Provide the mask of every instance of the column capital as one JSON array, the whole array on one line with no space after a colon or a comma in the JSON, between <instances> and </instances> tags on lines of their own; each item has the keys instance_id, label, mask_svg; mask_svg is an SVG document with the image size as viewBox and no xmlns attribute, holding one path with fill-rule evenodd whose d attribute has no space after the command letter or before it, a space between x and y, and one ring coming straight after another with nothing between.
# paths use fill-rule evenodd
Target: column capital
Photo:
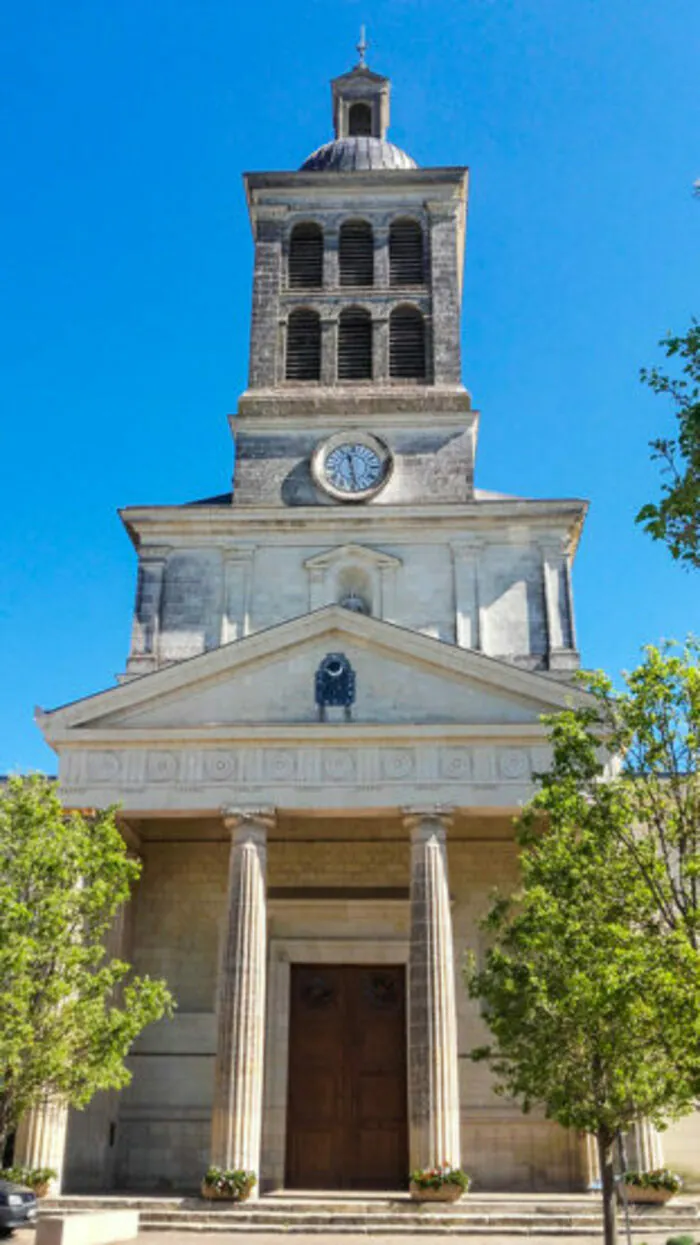
<instances>
[{"instance_id":1,"label":"column capital","mask_svg":"<svg viewBox=\"0 0 700 1245\"><path fill-rule=\"evenodd\" d=\"M141 563L146 562L158 562L165 561L172 551L172 546L168 545L143 545L139 551L139 560Z\"/></svg>"},{"instance_id":2,"label":"column capital","mask_svg":"<svg viewBox=\"0 0 700 1245\"><path fill-rule=\"evenodd\" d=\"M234 840L256 832L264 838L269 831L274 828L276 821L276 809L272 807L254 807L248 808L226 805L221 808L221 814L225 825Z\"/></svg>"},{"instance_id":3,"label":"column capital","mask_svg":"<svg viewBox=\"0 0 700 1245\"><path fill-rule=\"evenodd\" d=\"M403 823L410 832L412 840L416 841L423 837L438 833L444 840L447 830L452 826L454 808L446 805L437 804L431 805L407 807L401 810Z\"/></svg>"}]
</instances>

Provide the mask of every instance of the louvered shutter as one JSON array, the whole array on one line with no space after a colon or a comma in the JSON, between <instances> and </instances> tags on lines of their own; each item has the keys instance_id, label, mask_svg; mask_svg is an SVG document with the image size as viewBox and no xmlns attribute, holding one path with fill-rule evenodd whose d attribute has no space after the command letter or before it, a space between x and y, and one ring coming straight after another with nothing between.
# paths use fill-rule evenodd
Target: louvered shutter
<instances>
[{"instance_id":1,"label":"louvered shutter","mask_svg":"<svg viewBox=\"0 0 700 1245\"><path fill-rule=\"evenodd\" d=\"M372 324L370 314L360 308L353 308L342 312L339 321L338 348L338 380L372 379Z\"/></svg>"},{"instance_id":2,"label":"louvered shutter","mask_svg":"<svg viewBox=\"0 0 700 1245\"><path fill-rule=\"evenodd\" d=\"M391 286L418 285L424 283L423 234L420 225L413 220L399 220L392 223L390 230L389 244L390 282Z\"/></svg>"},{"instance_id":3,"label":"louvered shutter","mask_svg":"<svg viewBox=\"0 0 700 1245\"><path fill-rule=\"evenodd\" d=\"M341 286L367 287L373 285L374 273L373 240L372 229L368 222L360 221L349 221L341 225L339 241L339 265Z\"/></svg>"},{"instance_id":4,"label":"louvered shutter","mask_svg":"<svg viewBox=\"0 0 700 1245\"><path fill-rule=\"evenodd\" d=\"M293 289L322 287L323 281L323 234L319 225L312 223L300 223L293 228L290 241L288 267L289 287Z\"/></svg>"},{"instance_id":5,"label":"louvered shutter","mask_svg":"<svg viewBox=\"0 0 700 1245\"><path fill-rule=\"evenodd\" d=\"M321 355L321 333L320 318L317 313L305 309L291 312L288 321L286 363L286 379L316 381L320 380Z\"/></svg>"},{"instance_id":6,"label":"louvered shutter","mask_svg":"<svg viewBox=\"0 0 700 1245\"><path fill-rule=\"evenodd\" d=\"M390 317L390 374L391 378L426 379L425 322L420 312L413 308L397 308Z\"/></svg>"}]
</instances>

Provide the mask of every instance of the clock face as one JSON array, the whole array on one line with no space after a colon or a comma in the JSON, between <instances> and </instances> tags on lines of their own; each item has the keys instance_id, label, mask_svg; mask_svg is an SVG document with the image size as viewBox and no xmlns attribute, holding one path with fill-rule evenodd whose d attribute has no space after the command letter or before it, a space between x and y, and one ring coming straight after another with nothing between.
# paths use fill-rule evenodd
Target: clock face
<instances>
[{"instance_id":1,"label":"clock face","mask_svg":"<svg viewBox=\"0 0 700 1245\"><path fill-rule=\"evenodd\" d=\"M330 450L325 459L323 473L328 483L340 492L351 494L371 490L381 483L385 471L381 456L368 444L347 442L339 444Z\"/></svg>"},{"instance_id":2,"label":"clock face","mask_svg":"<svg viewBox=\"0 0 700 1245\"><path fill-rule=\"evenodd\" d=\"M311 458L311 474L316 484L337 501L361 502L371 499L386 485L392 474L393 462L391 452L385 442L370 432L357 430L353 432L337 432L318 444Z\"/></svg>"}]
</instances>

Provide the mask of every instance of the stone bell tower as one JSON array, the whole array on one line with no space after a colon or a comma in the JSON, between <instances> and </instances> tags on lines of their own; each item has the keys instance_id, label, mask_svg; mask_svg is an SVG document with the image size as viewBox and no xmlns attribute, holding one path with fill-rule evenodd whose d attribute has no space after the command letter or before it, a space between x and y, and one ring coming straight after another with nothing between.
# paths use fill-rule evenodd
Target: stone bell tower
<instances>
[{"instance_id":1,"label":"stone bell tower","mask_svg":"<svg viewBox=\"0 0 700 1245\"><path fill-rule=\"evenodd\" d=\"M360 502L374 504L464 502L471 497L477 419L461 381L460 312L468 175L465 168L419 169L412 158L389 141L390 80L368 70L362 54L359 65L331 82L335 138L306 158L298 173L248 173L245 183L255 243L255 260L249 382L234 423L237 451L233 505L326 506Z\"/></svg>"}]
</instances>

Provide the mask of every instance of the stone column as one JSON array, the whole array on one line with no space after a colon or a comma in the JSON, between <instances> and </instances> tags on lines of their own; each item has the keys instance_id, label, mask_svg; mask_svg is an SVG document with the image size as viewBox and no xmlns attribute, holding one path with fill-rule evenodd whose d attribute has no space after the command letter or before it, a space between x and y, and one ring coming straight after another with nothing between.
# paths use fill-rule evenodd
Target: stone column
<instances>
[{"instance_id":1,"label":"stone column","mask_svg":"<svg viewBox=\"0 0 700 1245\"><path fill-rule=\"evenodd\" d=\"M158 668L158 645L160 629L162 597L166 562L170 550L169 546L149 546L141 551L139 559L136 599L132 629L131 651L127 664L127 673L138 674L150 672Z\"/></svg>"},{"instance_id":2,"label":"stone column","mask_svg":"<svg viewBox=\"0 0 700 1245\"><path fill-rule=\"evenodd\" d=\"M405 822L411 833L410 957L409 961L408 1024L410 1159L412 1169L447 1163L453 1166L460 1166L460 1119L454 953L446 849L446 831L451 821L446 810L438 808L419 808L405 812Z\"/></svg>"},{"instance_id":3,"label":"stone column","mask_svg":"<svg viewBox=\"0 0 700 1245\"><path fill-rule=\"evenodd\" d=\"M582 1176L584 1188L588 1191L599 1190L601 1186L600 1166L597 1139L594 1134L587 1133L582 1135L581 1142L581 1156Z\"/></svg>"},{"instance_id":4,"label":"stone column","mask_svg":"<svg viewBox=\"0 0 700 1245\"><path fill-rule=\"evenodd\" d=\"M452 542L451 547L452 551L455 605L456 633L456 642L459 647L478 650L482 647L481 640L479 585L478 562L483 543L477 539Z\"/></svg>"},{"instance_id":5,"label":"stone column","mask_svg":"<svg viewBox=\"0 0 700 1245\"><path fill-rule=\"evenodd\" d=\"M338 326L338 319L329 317L321 319L321 383L326 386L331 387L337 383Z\"/></svg>"},{"instance_id":6,"label":"stone column","mask_svg":"<svg viewBox=\"0 0 700 1245\"><path fill-rule=\"evenodd\" d=\"M435 384L459 385L461 381L460 307L460 266L458 254L458 201L426 202L430 224L433 364L432 373Z\"/></svg>"},{"instance_id":7,"label":"stone column","mask_svg":"<svg viewBox=\"0 0 700 1245\"><path fill-rule=\"evenodd\" d=\"M211 1141L211 1163L222 1168L255 1171L259 1182L262 1119L267 935L266 926L266 850L267 832L274 822L273 809L223 809L224 821L232 836L229 870L228 909L221 953L217 1002L217 1021L218 1031Z\"/></svg>"},{"instance_id":8,"label":"stone column","mask_svg":"<svg viewBox=\"0 0 700 1245\"><path fill-rule=\"evenodd\" d=\"M664 1163L663 1147L660 1134L647 1119L639 1119L629 1131L626 1138L627 1156L630 1170L646 1172L663 1167Z\"/></svg>"},{"instance_id":9,"label":"stone column","mask_svg":"<svg viewBox=\"0 0 700 1245\"><path fill-rule=\"evenodd\" d=\"M385 225L375 226L374 233L374 289L388 289L390 284L389 247L389 226Z\"/></svg>"},{"instance_id":10,"label":"stone column","mask_svg":"<svg viewBox=\"0 0 700 1245\"><path fill-rule=\"evenodd\" d=\"M47 1096L44 1101L27 1112L21 1121L15 1139L14 1164L35 1168L50 1168L57 1172L56 1178L51 1181L50 1193L55 1196L61 1192L64 1163L68 1116L67 1106L57 1100Z\"/></svg>"},{"instance_id":11,"label":"stone column","mask_svg":"<svg viewBox=\"0 0 700 1245\"><path fill-rule=\"evenodd\" d=\"M563 671L577 669L579 663L574 641L569 569L569 556L566 542L557 537L540 543L546 615L548 664L550 670Z\"/></svg>"},{"instance_id":12,"label":"stone column","mask_svg":"<svg viewBox=\"0 0 700 1245\"><path fill-rule=\"evenodd\" d=\"M232 548L223 551L223 602L220 637L223 645L247 636L250 629L250 598L254 549Z\"/></svg>"},{"instance_id":13,"label":"stone column","mask_svg":"<svg viewBox=\"0 0 700 1245\"><path fill-rule=\"evenodd\" d=\"M275 386L280 373L278 321L280 292L283 272L282 242L288 208L284 205L264 204L255 203L252 209L255 234L255 252L250 340L249 388L268 388Z\"/></svg>"},{"instance_id":14,"label":"stone column","mask_svg":"<svg viewBox=\"0 0 700 1245\"><path fill-rule=\"evenodd\" d=\"M389 320L388 316L384 311L380 311L373 319L372 326L372 371L374 383L386 383L389 379L390 360Z\"/></svg>"}]
</instances>

